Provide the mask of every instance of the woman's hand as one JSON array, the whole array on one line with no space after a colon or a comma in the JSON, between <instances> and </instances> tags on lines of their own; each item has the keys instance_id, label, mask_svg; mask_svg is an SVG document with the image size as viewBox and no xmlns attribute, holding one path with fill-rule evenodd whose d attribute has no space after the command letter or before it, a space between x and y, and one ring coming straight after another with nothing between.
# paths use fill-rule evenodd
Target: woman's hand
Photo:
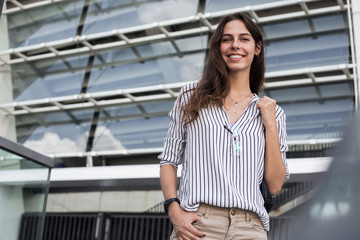
<instances>
[{"instance_id":1,"label":"woman's hand","mask_svg":"<svg viewBox=\"0 0 360 240\"><path fill-rule=\"evenodd\" d=\"M200 218L197 214L193 212L189 212L182 210L178 204L174 203L169 206L169 216L174 228L174 231L179 240L199 240L206 235L202 232L199 232L192 224L193 222L201 220L200 219Z\"/></svg>"},{"instance_id":2,"label":"woman's hand","mask_svg":"<svg viewBox=\"0 0 360 240\"><path fill-rule=\"evenodd\" d=\"M265 127L265 129L268 129L272 127L277 127L275 118L276 102L275 100L270 98L266 96L264 96L264 97L260 99L256 105L257 107L261 112L263 120L263 123Z\"/></svg>"}]
</instances>

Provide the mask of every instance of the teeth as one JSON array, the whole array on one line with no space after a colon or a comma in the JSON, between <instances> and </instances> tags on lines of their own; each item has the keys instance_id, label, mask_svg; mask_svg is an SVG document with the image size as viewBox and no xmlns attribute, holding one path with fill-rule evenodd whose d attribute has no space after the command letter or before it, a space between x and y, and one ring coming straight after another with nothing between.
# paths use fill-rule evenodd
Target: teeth
<instances>
[{"instance_id":1,"label":"teeth","mask_svg":"<svg viewBox=\"0 0 360 240\"><path fill-rule=\"evenodd\" d=\"M238 55L231 55L230 58L238 59L243 57L244 56Z\"/></svg>"}]
</instances>

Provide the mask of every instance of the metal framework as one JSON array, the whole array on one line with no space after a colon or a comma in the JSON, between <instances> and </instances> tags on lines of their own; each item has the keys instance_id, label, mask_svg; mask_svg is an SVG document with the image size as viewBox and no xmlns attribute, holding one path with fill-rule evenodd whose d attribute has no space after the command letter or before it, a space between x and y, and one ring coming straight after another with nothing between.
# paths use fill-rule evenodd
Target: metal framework
<instances>
[{"instance_id":1,"label":"metal framework","mask_svg":"<svg viewBox=\"0 0 360 240\"><path fill-rule=\"evenodd\" d=\"M10 158L15 159L23 158L29 161L31 161L49 168L49 167L53 167L54 163L53 159L45 155L41 154L23 146L0 136L0 150L3 151L10 153ZM0 157L0 161L3 160L8 159L9 155L8 154L5 158L2 156ZM11 177L7 179L13 179L13 177Z\"/></svg>"},{"instance_id":2,"label":"metal framework","mask_svg":"<svg viewBox=\"0 0 360 240\"><path fill-rule=\"evenodd\" d=\"M19 115L41 113L57 111L64 111L89 108L102 108L110 106L119 106L133 104L139 104L147 102L172 100L177 97L179 89L189 82L181 82L183 83L164 84L137 88L123 89L93 93L80 94L67 96L24 101L14 102L4 104L0 104L0 110L9 115ZM353 79L352 64L343 64L341 65L328 66L273 72L267 73L265 76L269 82L265 84L266 90L275 88L299 86L311 85L315 85L324 83L349 81ZM285 76L288 80L275 81L278 78L284 78ZM144 111L144 116L147 114Z\"/></svg>"},{"instance_id":3,"label":"metal framework","mask_svg":"<svg viewBox=\"0 0 360 240\"><path fill-rule=\"evenodd\" d=\"M102 63L101 66L109 66L123 63L107 63L98 53L123 48L131 48L137 57L133 62L140 62L163 56L142 57L135 47L145 44L161 42L168 42L173 46L175 53L169 55L176 55L180 57L184 55L175 40L192 36L201 36L215 30L217 19L228 14L239 12L248 13L259 25L272 22L315 16L330 13L348 11L348 1L340 0L335 1L319 0L286 0L276 2L216 12L200 13L192 16L133 27L86 35L23 47L15 48L0 52L0 66L11 65L55 58L64 62L68 68L64 71L76 70L66 58L81 54L88 54L97 56ZM61 111L69 111L79 109L103 109L109 106L138 105L140 108L142 103L160 101L172 100L177 97L179 89L187 83L164 84L146 87L72 95L68 96L49 98L0 104L0 110L11 116ZM350 64L343 64L339 65L309 68L265 73L268 81L265 85L265 90L287 87L300 86L316 86L323 83L340 82L350 82L354 76L354 66ZM48 154L54 158L87 158L90 162L93 157L106 156L123 156L141 154L157 154L163 150L159 148L149 148L147 149L131 149L95 152L62 153ZM31 1L31 3L22 3L17 0L6 0L16 6L6 10L2 13L9 14L24 11L52 4L59 4L68 0L53 0ZM288 145L307 144L317 144L333 142L340 139L319 139L321 140L290 141ZM145 117L150 115L143 111L138 117ZM177 30L179 25L185 26L185 30ZM105 41L97 41L100 39L108 39ZM320 35L323 32L315 32Z\"/></svg>"},{"instance_id":4,"label":"metal framework","mask_svg":"<svg viewBox=\"0 0 360 240\"><path fill-rule=\"evenodd\" d=\"M253 6L248 6L240 8L223 11L204 13L206 14L199 13L192 16L133 27L117 29L110 31L64 39L50 42L15 48L0 52L0 66L42 60L52 58L59 58L68 66L70 70L74 70L65 58L80 54L90 54L95 55L101 52L127 47L134 49L139 61L144 61L141 55L137 52L135 47L140 45L162 41L167 41L171 43L178 56L182 56L183 54L174 39L190 36L199 35L214 31L217 25L212 23L214 19L217 19L228 14L238 12L246 12L253 18L256 23L260 24L283 20L287 20L302 17L307 17L334 12L347 11L348 5L341 0L337 0L336 5L329 6L329 1L321 0L287 0L272 3ZM17 0L7 0L18 5L17 11L57 2L61 2L61 0L47 0L25 5L20 4ZM190 24L192 25L185 30L180 30L176 31L176 26ZM289 13L279 14L277 9L289 8ZM325 7L310 7L311 3L316 3L319 5L323 4ZM135 36L140 32L146 32L146 36ZM110 39L104 43L99 43L98 39ZM3 12L7 13L12 9Z\"/></svg>"},{"instance_id":5,"label":"metal framework","mask_svg":"<svg viewBox=\"0 0 360 240\"><path fill-rule=\"evenodd\" d=\"M20 1L16 0L5 0L5 2L10 3L14 5L14 7L4 10L3 14L8 14L15 13L32 9L42 7L53 4L58 3L64 2L70 0L41 0L29 1L29 3L21 3Z\"/></svg>"}]
</instances>

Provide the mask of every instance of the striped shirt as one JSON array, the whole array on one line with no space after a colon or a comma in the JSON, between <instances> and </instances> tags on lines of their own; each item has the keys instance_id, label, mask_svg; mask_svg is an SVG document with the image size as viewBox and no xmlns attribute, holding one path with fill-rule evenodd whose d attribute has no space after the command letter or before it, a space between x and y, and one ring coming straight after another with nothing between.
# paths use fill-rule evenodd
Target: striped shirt
<instances>
[{"instance_id":1,"label":"striped shirt","mask_svg":"<svg viewBox=\"0 0 360 240\"><path fill-rule=\"evenodd\" d=\"M171 164L176 168L182 163L182 171L179 192L180 206L186 211L196 211L200 203L204 203L215 206L227 208L239 208L252 211L258 214L266 230L269 231L269 216L264 207L264 202L259 187L263 179L265 144L265 138L264 127L261 114L255 105L260 99L255 93L251 101L238 120L232 125L224 108L214 106L202 109L199 113L199 118L186 126L182 121L183 112L180 108L189 101L192 91L186 91L195 88L197 84L193 83L187 85L182 88L173 108L169 113L170 121L167 137L165 138L163 153L159 155L160 165ZM276 105L276 119L279 133L280 149L286 169L286 179L290 178L286 160L286 152L288 148L286 141L286 117L282 108Z\"/></svg>"}]
</instances>

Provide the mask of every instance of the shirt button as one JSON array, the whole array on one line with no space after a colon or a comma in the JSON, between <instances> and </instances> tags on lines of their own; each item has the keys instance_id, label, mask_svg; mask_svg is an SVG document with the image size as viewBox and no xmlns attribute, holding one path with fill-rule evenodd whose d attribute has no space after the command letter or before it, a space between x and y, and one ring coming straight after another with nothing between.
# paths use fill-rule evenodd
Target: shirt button
<instances>
[{"instance_id":1,"label":"shirt button","mask_svg":"<svg viewBox=\"0 0 360 240\"><path fill-rule=\"evenodd\" d=\"M233 209L232 211L231 209L231 215L233 215L233 217L236 213L237 212Z\"/></svg>"}]
</instances>

